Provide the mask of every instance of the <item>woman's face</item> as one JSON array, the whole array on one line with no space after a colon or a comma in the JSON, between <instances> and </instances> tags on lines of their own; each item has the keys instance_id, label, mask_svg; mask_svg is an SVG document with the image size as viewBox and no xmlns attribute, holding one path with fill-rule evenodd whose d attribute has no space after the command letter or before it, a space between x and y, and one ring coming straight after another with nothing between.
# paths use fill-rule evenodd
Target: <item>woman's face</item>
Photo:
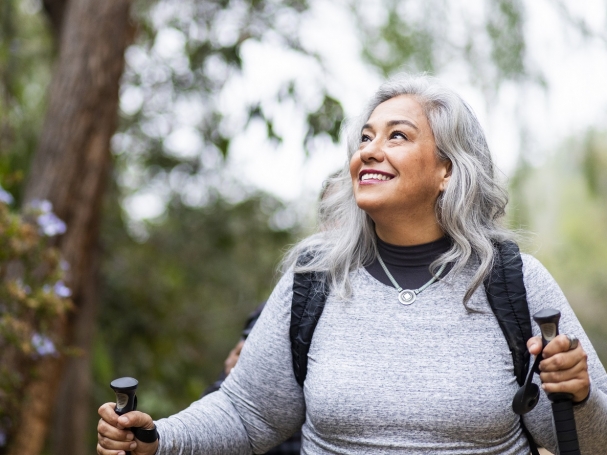
<instances>
[{"instance_id":1,"label":"woman's face","mask_svg":"<svg viewBox=\"0 0 607 455\"><path fill-rule=\"evenodd\" d=\"M421 106L412 96L401 95L384 102L377 106L362 129L359 149L350 159L350 170L355 198L358 206L370 215L376 224L382 222L404 217L410 221L425 223L436 220L434 208L440 192L444 190L449 179L451 167L449 161L441 161L437 155L435 142L431 128Z\"/></svg>"}]
</instances>

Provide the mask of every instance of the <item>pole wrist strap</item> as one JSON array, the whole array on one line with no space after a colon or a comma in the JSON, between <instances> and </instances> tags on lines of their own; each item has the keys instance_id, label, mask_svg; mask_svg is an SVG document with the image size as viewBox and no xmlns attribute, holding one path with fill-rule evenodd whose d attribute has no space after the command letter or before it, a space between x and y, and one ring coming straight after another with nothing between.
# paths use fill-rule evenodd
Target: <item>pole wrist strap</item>
<instances>
[{"instance_id":1,"label":"pole wrist strap","mask_svg":"<svg viewBox=\"0 0 607 455\"><path fill-rule=\"evenodd\" d=\"M153 443L159 439L159 435L155 425L153 429L131 428L131 432L132 431L136 439L142 442L149 443Z\"/></svg>"}]
</instances>

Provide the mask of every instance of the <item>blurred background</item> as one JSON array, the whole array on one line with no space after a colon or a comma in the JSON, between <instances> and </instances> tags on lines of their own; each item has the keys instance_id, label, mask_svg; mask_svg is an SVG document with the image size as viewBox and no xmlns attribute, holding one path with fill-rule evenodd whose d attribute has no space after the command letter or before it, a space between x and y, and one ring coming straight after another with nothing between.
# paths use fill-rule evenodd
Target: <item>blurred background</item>
<instances>
[{"instance_id":1,"label":"blurred background","mask_svg":"<svg viewBox=\"0 0 607 455\"><path fill-rule=\"evenodd\" d=\"M537 256L558 280L605 363L607 359L607 75L607 6L604 0L172 0L3 0L0 4L0 430L0 455L94 454L97 406L114 398L108 382L123 375L140 379L139 407L159 419L185 407L214 381L249 312L268 296L277 278L276 268L286 248L314 229L321 182L345 163L345 146L339 134L343 122L356 115L381 81L400 70L431 72L453 87L471 104L486 130L495 159L511 191L508 225L524 234L523 249Z\"/></svg>"}]
</instances>

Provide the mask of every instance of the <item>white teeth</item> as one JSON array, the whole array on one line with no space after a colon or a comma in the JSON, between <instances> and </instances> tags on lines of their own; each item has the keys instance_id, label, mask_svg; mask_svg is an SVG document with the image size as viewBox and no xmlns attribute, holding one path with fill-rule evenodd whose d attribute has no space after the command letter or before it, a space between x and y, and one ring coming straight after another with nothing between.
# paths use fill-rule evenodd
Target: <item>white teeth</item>
<instances>
[{"instance_id":1,"label":"white teeth","mask_svg":"<svg viewBox=\"0 0 607 455\"><path fill-rule=\"evenodd\" d=\"M361 181L368 180L380 180L384 181L389 180L392 178L390 177L382 174L370 173L366 173L361 177Z\"/></svg>"}]
</instances>

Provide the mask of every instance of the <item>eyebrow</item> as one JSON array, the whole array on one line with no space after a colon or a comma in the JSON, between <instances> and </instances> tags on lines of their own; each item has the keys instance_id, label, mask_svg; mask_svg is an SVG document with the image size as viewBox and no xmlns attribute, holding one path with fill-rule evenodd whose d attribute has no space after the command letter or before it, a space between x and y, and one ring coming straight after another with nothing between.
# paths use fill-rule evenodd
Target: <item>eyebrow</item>
<instances>
[{"instance_id":1,"label":"eyebrow","mask_svg":"<svg viewBox=\"0 0 607 455\"><path fill-rule=\"evenodd\" d=\"M411 127L417 131L419 131L419 129L415 124L408 120L403 119L401 120L391 120L387 122L387 126L394 126L398 125L405 124ZM365 123L367 124L363 125L362 130L368 129L372 129L371 125L369 123Z\"/></svg>"}]
</instances>

